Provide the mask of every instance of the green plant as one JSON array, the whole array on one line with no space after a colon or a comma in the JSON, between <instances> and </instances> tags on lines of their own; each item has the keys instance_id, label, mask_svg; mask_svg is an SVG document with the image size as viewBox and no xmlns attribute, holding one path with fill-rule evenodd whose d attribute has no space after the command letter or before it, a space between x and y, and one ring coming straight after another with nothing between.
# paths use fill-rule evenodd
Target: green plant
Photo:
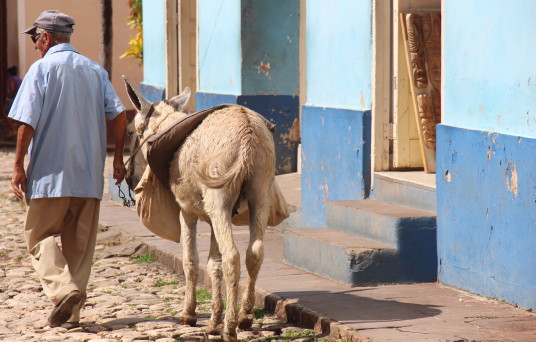
<instances>
[{"instance_id":1,"label":"green plant","mask_svg":"<svg viewBox=\"0 0 536 342\"><path fill-rule=\"evenodd\" d=\"M262 309L257 307L254 307L253 310L253 312L255 319L262 319L266 316L266 312Z\"/></svg>"},{"instance_id":2,"label":"green plant","mask_svg":"<svg viewBox=\"0 0 536 342\"><path fill-rule=\"evenodd\" d=\"M134 262L138 264L147 263L151 263L155 261L156 261L156 257L154 254L150 253L146 254L143 254L138 256L134 258Z\"/></svg>"},{"instance_id":3,"label":"green plant","mask_svg":"<svg viewBox=\"0 0 536 342\"><path fill-rule=\"evenodd\" d=\"M128 0L128 4L131 9L130 14L127 18L128 22L127 24L130 28L136 30L136 34L130 37L130 41L128 42L129 48L120 58L124 58L129 57L137 61L141 64L143 60L143 29L142 6L142 0Z\"/></svg>"},{"instance_id":4,"label":"green plant","mask_svg":"<svg viewBox=\"0 0 536 342\"><path fill-rule=\"evenodd\" d=\"M295 339L307 337L315 334L316 333L312 330L289 330L285 332L284 337L286 338Z\"/></svg>"},{"instance_id":5,"label":"green plant","mask_svg":"<svg viewBox=\"0 0 536 342\"><path fill-rule=\"evenodd\" d=\"M209 290L207 289L199 288L201 289L196 289L196 294L197 302L200 304L204 304L211 300L211 294Z\"/></svg>"},{"instance_id":6,"label":"green plant","mask_svg":"<svg viewBox=\"0 0 536 342\"><path fill-rule=\"evenodd\" d=\"M168 285L177 285L178 283L178 281L163 281L159 280L155 282L155 287L162 287Z\"/></svg>"}]
</instances>

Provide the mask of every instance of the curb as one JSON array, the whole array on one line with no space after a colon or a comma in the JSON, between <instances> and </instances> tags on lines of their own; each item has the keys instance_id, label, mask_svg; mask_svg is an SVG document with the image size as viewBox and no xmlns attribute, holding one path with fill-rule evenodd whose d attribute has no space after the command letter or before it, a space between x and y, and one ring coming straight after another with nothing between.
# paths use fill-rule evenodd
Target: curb
<instances>
[{"instance_id":1,"label":"curb","mask_svg":"<svg viewBox=\"0 0 536 342\"><path fill-rule=\"evenodd\" d=\"M298 303L292 300L288 300L284 298L269 292L256 286L255 289L255 304L274 315L285 322L296 324L304 328L311 329L324 335L328 335L332 338L341 339L347 342L365 342L370 340L362 335L356 330L344 325ZM119 228L111 226L108 230L117 231L121 236L121 242L130 241L135 241L143 243L148 247L147 252L155 255L156 259L161 263L169 267L177 274L184 274L182 259L170 252L162 250L157 246L138 237L133 236ZM198 282L203 285L209 287L211 286L210 278L206 268L200 264L199 269ZM242 284L239 291L242 291ZM225 291L225 287L221 290Z\"/></svg>"}]
</instances>

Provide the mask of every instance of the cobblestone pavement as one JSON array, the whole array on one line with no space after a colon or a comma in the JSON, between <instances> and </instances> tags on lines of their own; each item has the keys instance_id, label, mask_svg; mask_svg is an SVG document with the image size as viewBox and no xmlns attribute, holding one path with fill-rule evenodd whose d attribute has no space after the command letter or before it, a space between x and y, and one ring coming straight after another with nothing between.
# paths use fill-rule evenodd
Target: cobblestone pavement
<instances>
[{"instance_id":1,"label":"cobblestone pavement","mask_svg":"<svg viewBox=\"0 0 536 342\"><path fill-rule=\"evenodd\" d=\"M206 336L203 328L210 315L210 293L205 289L198 289L198 323L196 327L179 325L176 314L181 311L184 291L184 279L153 259L151 255L144 252L144 245L130 241L120 241L119 235L113 231L99 232L94 264L90 281L86 305L81 314L81 326L73 329L47 327L47 319L53 305L44 294L32 268L23 238L24 204L16 200L11 191L10 183L14 154L14 148L0 148L0 341L150 341L219 340L218 336ZM238 338L245 341L329 340L318 336L312 331L285 324L258 309L256 321L251 331L239 331ZM112 162L108 156L106 174Z\"/></svg>"}]
</instances>

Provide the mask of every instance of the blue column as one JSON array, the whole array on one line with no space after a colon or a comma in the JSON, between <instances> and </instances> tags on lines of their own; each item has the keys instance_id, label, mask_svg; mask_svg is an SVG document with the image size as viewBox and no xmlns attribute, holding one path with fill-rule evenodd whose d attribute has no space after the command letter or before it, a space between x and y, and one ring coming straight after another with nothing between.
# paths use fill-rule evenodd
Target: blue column
<instances>
[{"instance_id":1,"label":"blue column","mask_svg":"<svg viewBox=\"0 0 536 342\"><path fill-rule=\"evenodd\" d=\"M295 171L297 167L297 145L288 140L289 129L299 114L299 9L299 0L273 0L269 1L255 0L199 0L198 6L199 38L199 90L196 95L197 110L202 110L221 103L233 103L245 106L261 114L276 125L276 173L286 173Z\"/></svg>"}]
</instances>

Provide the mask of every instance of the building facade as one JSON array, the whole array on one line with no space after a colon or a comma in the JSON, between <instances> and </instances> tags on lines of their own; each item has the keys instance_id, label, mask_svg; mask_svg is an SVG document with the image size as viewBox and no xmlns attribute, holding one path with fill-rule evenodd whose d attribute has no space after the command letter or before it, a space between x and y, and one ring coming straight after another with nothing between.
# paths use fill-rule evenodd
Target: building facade
<instances>
[{"instance_id":1,"label":"building facade","mask_svg":"<svg viewBox=\"0 0 536 342\"><path fill-rule=\"evenodd\" d=\"M299 218L285 232L285 250L287 263L351 285L438 280L443 283L532 309L536 308L536 198L536 101L536 68L530 54L536 35L531 17L536 7L530 0L516 0L507 4L498 0L474 0L468 3L452 0L284 0L265 1L255 0L158 0L144 6L145 68L142 90L153 100L164 98L189 85L196 93L194 109L200 110L221 103L238 103L256 110L277 125L278 173L294 172L301 158L302 203ZM296 145L287 139L291 125L299 117L302 153L298 159Z\"/></svg>"}]
</instances>

